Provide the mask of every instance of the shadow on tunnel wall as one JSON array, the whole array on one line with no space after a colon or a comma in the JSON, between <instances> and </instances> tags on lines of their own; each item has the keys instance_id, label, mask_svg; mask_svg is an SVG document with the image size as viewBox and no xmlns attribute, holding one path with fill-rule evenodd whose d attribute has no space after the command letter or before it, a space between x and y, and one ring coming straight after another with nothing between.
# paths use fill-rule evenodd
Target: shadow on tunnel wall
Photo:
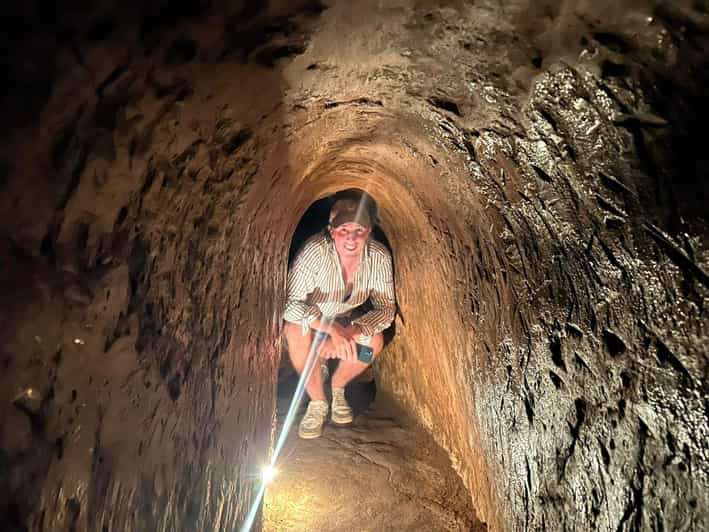
<instances>
[{"instance_id":1,"label":"shadow on tunnel wall","mask_svg":"<svg viewBox=\"0 0 709 532\"><path fill-rule=\"evenodd\" d=\"M267 200L274 182L287 180L287 151L282 138L284 85L279 62L302 52L323 6L318 1L101 3L66 2L61 7L40 1L13 5L4 21L2 62L12 81L2 86L3 124L0 152L1 292L0 351L3 371L0 389L0 529L13 530L228 530L243 519L257 484L257 473L268 458L278 352L276 348L288 245L274 229L290 224L290 212L271 209Z\"/></svg>"}]
</instances>

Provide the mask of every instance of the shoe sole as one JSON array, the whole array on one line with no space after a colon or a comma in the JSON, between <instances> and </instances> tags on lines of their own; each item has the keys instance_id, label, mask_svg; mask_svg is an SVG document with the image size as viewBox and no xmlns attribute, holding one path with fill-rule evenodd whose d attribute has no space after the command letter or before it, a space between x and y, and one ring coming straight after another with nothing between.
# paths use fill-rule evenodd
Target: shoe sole
<instances>
[{"instance_id":1,"label":"shoe sole","mask_svg":"<svg viewBox=\"0 0 709 532\"><path fill-rule=\"evenodd\" d=\"M322 436L322 431L319 433L305 433L299 432L298 434L301 439L316 439Z\"/></svg>"},{"instance_id":2,"label":"shoe sole","mask_svg":"<svg viewBox=\"0 0 709 532\"><path fill-rule=\"evenodd\" d=\"M298 434L301 439L316 439L322 436L323 432L323 428L325 423L324 421L322 426L321 424L320 430L317 432L304 432L300 429L299 428Z\"/></svg>"},{"instance_id":3,"label":"shoe sole","mask_svg":"<svg viewBox=\"0 0 709 532\"><path fill-rule=\"evenodd\" d=\"M347 418L337 418L331 417L331 421L333 424L341 426L348 425L352 424L353 420L353 416L351 416Z\"/></svg>"}]
</instances>

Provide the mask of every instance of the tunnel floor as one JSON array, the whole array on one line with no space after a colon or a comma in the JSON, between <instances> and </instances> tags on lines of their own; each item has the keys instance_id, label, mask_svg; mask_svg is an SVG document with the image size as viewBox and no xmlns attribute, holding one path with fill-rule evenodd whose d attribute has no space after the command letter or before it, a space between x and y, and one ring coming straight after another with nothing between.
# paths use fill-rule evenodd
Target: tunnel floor
<instances>
[{"instance_id":1,"label":"tunnel floor","mask_svg":"<svg viewBox=\"0 0 709 532\"><path fill-rule=\"evenodd\" d=\"M470 503L470 497L446 454L432 439L430 435L403 412L391 398L376 390L374 380L364 378L350 384L346 394L356 414L354 423L347 428L326 424L322 438L302 441L297 435L297 426L290 434L278 466L279 474L267 490L264 511L264 531L269 532L306 531L468 531L483 532L487 527L480 523ZM278 420L280 429L297 381L294 376L280 381L278 397Z\"/></svg>"}]
</instances>

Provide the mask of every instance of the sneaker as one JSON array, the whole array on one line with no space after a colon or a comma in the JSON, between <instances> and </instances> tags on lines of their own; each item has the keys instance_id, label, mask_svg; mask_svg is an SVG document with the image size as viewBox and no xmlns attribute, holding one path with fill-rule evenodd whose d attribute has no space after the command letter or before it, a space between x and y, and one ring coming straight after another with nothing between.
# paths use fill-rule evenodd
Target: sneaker
<instances>
[{"instance_id":1,"label":"sneaker","mask_svg":"<svg viewBox=\"0 0 709 532\"><path fill-rule=\"evenodd\" d=\"M320 400L311 400L307 408L306 412L301 421L299 427L299 436L304 439L313 439L322 436L323 425L327 417L328 411L328 405L326 401Z\"/></svg>"},{"instance_id":2,"label":"sneaker","mask_svg":"<svg viewBox=\"0 0 709 532\"><path fill-rule=\"evenodd\" d=\"M331 418L333 423L341 425L353 423L353 412L345 397L344 388L338 388L332 387L332 411Z\"/></svg>"}]
</instances>

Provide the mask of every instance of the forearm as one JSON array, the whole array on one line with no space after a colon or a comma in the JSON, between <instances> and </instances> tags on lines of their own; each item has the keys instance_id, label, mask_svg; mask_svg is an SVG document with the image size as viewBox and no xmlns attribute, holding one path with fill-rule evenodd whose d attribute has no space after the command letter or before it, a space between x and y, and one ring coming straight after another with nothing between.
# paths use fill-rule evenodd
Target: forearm
<instances>
[{"instance_id":1,"label":"forearm","mask_svg":"<svg viewBox=\"0 0 709 532\"><path fill-rule=\"evenodd\" d=\"M316 331L327 333L334 332L341 335L350 336L354 333L350 332L351 326L344 327L335 321L328 318L323 317L318 319L313 320L310 324L310 328Z\"/></svg>"},{"instance_id":2,"label":"forearm","mask_svg":"<svg viewBox=\"0 0 709 532\"><path fill-rule=\"evenodd\" d=\"M307 302L298 300L289 300L286 305L283 319L288 322L296 324L301 326L303 330L303 335L305 335L314 322L319 322L321 318L321 313L318 307L314 305L309 305Z\"/></svg>"},{"instance_id":3,"label":"forearm","mask_svg":"<svg viewBox=\"0 0 709 532\"><path fill-rule=\"evenodd\" d=\"M372 336L381 332L388 328L394 320L395 314L395 305L385 306L380 308L376 308L353 321L353 325L357 327L362 335L368 336Z\"/></svg>"},{"instance_id":4,"label":"forearm","mask_svg":"<svg viewBox=\"0 0 709 532\"><path fill-rule=\"evenodd\" d=\"M378 260L377 264L380 269L379 274L375 277L375 281L370 292L370 300L372 304L372 310L352 322L359 326L362 332L366 336L373 336L383 331L389 327L395 318L396 309L396 305L391 257L387 256Z\"/></svg>"},{"instance_id":5,"label":"forearm","mask_svg":"<svg viewBox=\"0 0 709 532\"><path fill-rule=\"evenodd\" d=\"M314 265L312 256L301 250L296 257L293 265L288 275L287 296L283 317L286 322L302 325L302 335L306 335L312 322L321 318L322 314L317 306L309 303L310 294L314 291L317 285L312 268Z\"/></svg>"},{"instance_id":6,"label":"forearm","mask_svg":"<svg viewBox=\"0 0 709 532\"><path fill-rule=\"evenodd\" d=\"M283 316L283 320L293 323L300 323L305 319L312 321L311 317L316 319L320 317L319 309L315 306L311 305L304 301L296 300L288 300L285 306Z\"/></svg>"}]
</instances>

